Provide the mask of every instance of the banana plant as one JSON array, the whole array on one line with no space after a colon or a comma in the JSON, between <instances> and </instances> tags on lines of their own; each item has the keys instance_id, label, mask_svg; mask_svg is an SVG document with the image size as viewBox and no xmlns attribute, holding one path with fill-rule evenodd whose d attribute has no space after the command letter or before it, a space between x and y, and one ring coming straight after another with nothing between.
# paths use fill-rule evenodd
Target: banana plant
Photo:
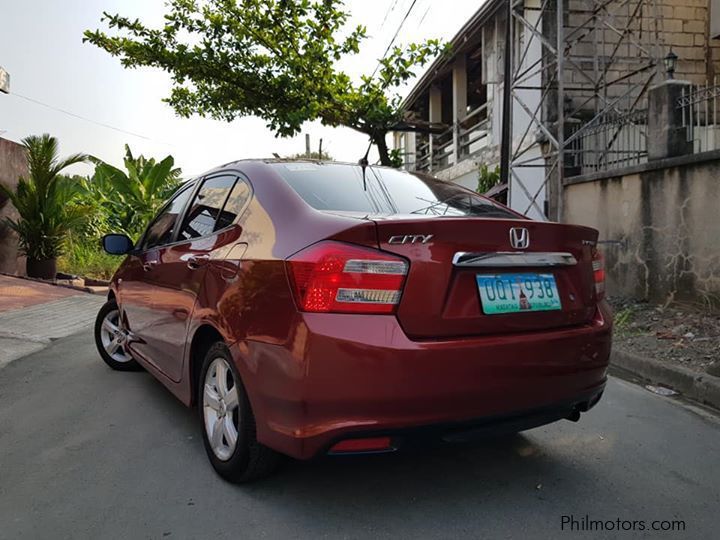
<instances>
[{"instance_id":1,"label":"banana plant","mask_svg":"<svg viewBox=\"0 0 720 540\"><path fill-rule=\"evenodd\" d=\"M84 186L88 197L101 206L101 212L105 217L109 228L116 232L124 232L131 236L137 235L179 185L181 172L179 168L174 168L174 159L169 155L157 163L154 158L134 157L128 145L125 145L124 171L96 158L90 158L96 167L94 175L85 182Z\"/></svg>"}]
</instances>

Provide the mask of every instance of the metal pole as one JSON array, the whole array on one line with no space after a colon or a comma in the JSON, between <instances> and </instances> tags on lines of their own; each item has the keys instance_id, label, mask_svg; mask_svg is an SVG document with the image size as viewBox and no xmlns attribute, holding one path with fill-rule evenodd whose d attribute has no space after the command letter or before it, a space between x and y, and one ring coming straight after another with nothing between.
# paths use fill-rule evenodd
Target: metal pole
<instances>
[{"instance_id":1,"label":"metal pole","mask_svg":"<svg viewBox=\"0 0 720 540\"><path fill-rule=\"evenodd\" d=\"M557 117L558 127L556 136L558 145L557 152L558 165L556 175L557 179L556 200L556 222L562 222L563 216L563 197L565 164L564 155L565 138L564 97L564 66L565 44L564 7L564 0L557 0L557 44L556 49L557 53L558 87L558 106Z\"/></svg>"},{"instance_id":2,"label":"metal pole","mask_svg":"<svg viewBox=\"0 0 720 540\"><path fill-rule=\"evenodd\" d=\"M500 177L501 183L506 183L509 191L510 181L511 141L511 128L512 116L511 112L512 100L512 38L511 34L512 28L512 22L513 0L507 1L507 7L505 35L503 100L501 142Z\"/></svg>"}]
</instances>

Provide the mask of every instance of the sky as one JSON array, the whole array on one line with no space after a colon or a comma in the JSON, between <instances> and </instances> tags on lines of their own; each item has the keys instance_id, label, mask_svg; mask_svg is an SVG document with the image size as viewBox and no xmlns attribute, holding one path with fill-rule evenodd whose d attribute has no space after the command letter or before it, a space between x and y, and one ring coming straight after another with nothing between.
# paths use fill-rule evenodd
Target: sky
<instances>
[{"instance_id":1,"label":"sky","mask_svg":"<svg viewBox=\"0 0 720 540\"><path fill-rule=\"evenodd\" d=\"M339 160L356 161L364 154L368 142L367 137L347 128L327 128L315 122L306 124L301 135L291 138L277 138L260 118L244 117L230 123L197 117L179 119L162 99L168 95L171 87L169 76L161 71L150 69L125 70L117 59L81 40L84 29L104 28L100 20L103 11L140 18L147 24L161 24L165 2L157 0L0 0L0 64L10 75L10 95L0 94L0 137L16 141L33 134L49 133L59 139L61 155L79 152L90 154L117 166L121 165L125 143L129 144L133 153L161 159L171 153L187 178L236 159L291 155L305 150L304 133L310 133L313 150L317 150L319 139L323 138L323 149ZM353 77L372 72L414 0L345 0L346 9L351 13L350 25L365 24L369 38L362 43L360 54L343 62L342 68ZM402 44L433 37L449 40L485 0L415 0L415 4L395 43ZM82 174L91 173L90 166L80 165L70 172ZM89 119L96 123L85 121L70 114ZM39 105L38 101L56 109Z\"/></svg>"}]
</instances>

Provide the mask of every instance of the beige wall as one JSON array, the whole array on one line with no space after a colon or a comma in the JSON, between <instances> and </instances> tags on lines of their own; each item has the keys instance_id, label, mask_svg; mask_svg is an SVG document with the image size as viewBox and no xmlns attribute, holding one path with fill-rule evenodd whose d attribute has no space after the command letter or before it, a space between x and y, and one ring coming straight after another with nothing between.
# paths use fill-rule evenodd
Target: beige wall
<instances>
[{"instance_id":1,"label":"beige wall","mask_svg":"<svg viewBox=\"0 0 720 540\"><path fill-rule=\"evenodd\" d=\"M661 14L663 35L666 46L671 46L679 57L676 78L687 80L700 84L713 80L716 74L720 76L720 41L710 39L710 6L711 0L656 0Z\"/></svg>"},{"instance_id":2,"label":"beige wall","mask_svg":"<svg viewBox=\"0 0 720 540\"><path fill-rule=\"evenodd\" d=\"M707 159L710 153L673 161L684 164L568 185L565 189L566 221L591 226L600 230L600 241L611 241L603 246L607 262L609 294L644 299L660 303L675 301L698 303L720 308L720 181L720 153L713 152L712 159Z\"/></svg>"},{"instance_id":3,"label":"beige wall","mask_svg":"<svg viewBox=\"0 0 720 540\"><path fill-rule=\"evenodd\" d=\"M9 201L0 209L0 272L7 273L24 273L24 261L18 260L17 251L17 240L15 235L5 224L5 217L17 218L17 212ZM16 143L0 138L0 183L11 188L15 189L19 177L27 174L27 165L23 147Z\"/></svg>"}]
</instances>

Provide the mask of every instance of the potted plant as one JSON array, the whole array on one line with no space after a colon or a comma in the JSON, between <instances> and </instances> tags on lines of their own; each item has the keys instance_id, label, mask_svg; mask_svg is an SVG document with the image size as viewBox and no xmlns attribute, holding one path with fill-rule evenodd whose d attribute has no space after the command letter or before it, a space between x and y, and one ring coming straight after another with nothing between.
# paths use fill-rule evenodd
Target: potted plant
<instances>
[{"instance_id":1,"label":"potted plant","mask_svg":"<svg viewBox=\"0 0 720 540\"><path fill-rule=\"evenodd\" d=\"M64 241L69 231L80 224L86 218L88 211L81 205L71 204L81 190L76 180L64 176L60 173L71 165L87 161L87 155L75 154L63 159L58 158L58 141L46 133L45 135L26 137L22 142L25 148L28 164L28 178L21 177L15 192L0 184L0 194L6 196L15 207L20 217L16 220L7 218L7 225L18 234L19 250L27 256L27 276L46 279L54 279L56 272L56 259L62 250Z\"/></svg>"}]
</instances>

